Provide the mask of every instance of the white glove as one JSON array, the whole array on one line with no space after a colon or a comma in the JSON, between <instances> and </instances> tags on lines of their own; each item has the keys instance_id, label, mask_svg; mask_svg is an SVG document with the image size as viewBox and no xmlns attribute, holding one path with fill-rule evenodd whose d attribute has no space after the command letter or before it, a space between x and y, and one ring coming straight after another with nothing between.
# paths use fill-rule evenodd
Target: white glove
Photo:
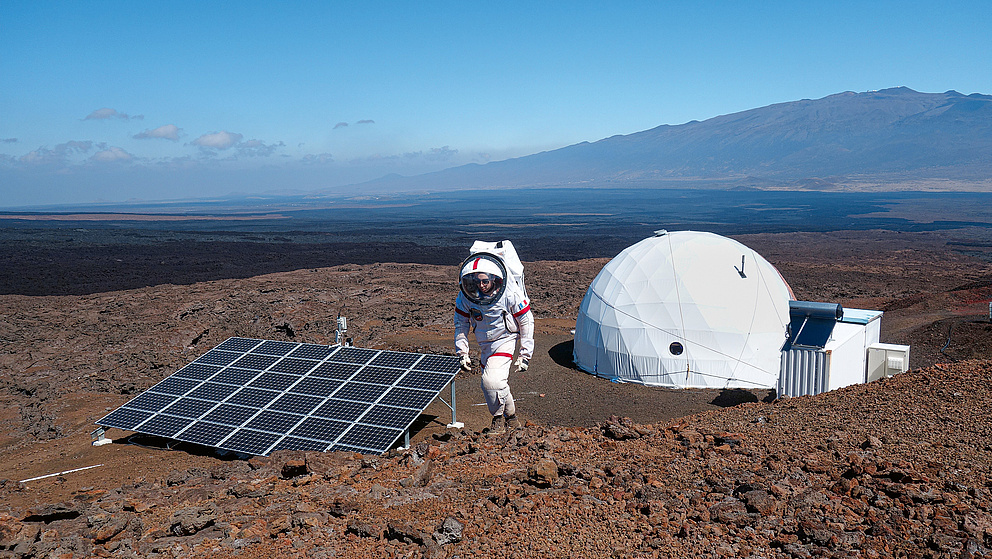
<instances>
[{"instance_id":1,"label":"white glove","mask_svg":"<svg viewBox=\"0 0 992 559\"><path fill-rule=\"evenodd\" d=\"M472 368L472 364L471 359L469 355L461 355L460 358L460 367L461 371L466 372L470 372Z\"/></svg>"},{"instance_id":2,"label":"white glove","mask_svg":"<svg viewBox=\"0 0 992 559\"><path fill-rule=\"evenodd\" d=\"M514 364L515 366L515 372L523 372L527 370L529 365L529 360L522 357L518 357Z\"/></svg>"}]
</instances>

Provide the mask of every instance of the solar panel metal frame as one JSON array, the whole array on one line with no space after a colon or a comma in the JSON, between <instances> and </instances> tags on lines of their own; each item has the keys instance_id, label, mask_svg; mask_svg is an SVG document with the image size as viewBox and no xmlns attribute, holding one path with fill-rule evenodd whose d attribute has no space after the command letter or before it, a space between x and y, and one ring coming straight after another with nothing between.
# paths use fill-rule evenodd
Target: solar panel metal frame
<instances>
[{"instance_id":1,"label":"solar panel metal frame","mask_svg":"<svg viewBox=\"0 0 992 559\"><path fill-rule=\"evenodd\" d=\"M457 357L449 356L246 338L233 336L94 423L104 428L113 427L253 455L266 455L280 449L335 451L355 451L368 454L382 454L395 444L446 385L451 387L451 403L442 401L452 410L452 425L456 425L453 381L459 369Z\"/></svg>"}]
</instances>

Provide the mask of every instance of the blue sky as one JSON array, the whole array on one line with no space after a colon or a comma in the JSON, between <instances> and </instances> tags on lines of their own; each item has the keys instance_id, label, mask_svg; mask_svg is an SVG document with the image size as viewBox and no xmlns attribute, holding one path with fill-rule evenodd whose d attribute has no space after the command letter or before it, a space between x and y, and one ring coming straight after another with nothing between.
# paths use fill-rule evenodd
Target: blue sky
<instances>
[{"instance_id":1,"label":"blue sky","mask_svg":"<svg viewBox=\"0 0 992 559\"><path fill-rule=\"evenodd\" d=\"M992 2L499 2L60 2L0 0L0 207L218 196L233 193L308 191L361 182L391 173L412 175L467 163L484 163L669 124L678 124L786 101L898 86L929 92L992 93Z\"/></svg>"}]
</instances>

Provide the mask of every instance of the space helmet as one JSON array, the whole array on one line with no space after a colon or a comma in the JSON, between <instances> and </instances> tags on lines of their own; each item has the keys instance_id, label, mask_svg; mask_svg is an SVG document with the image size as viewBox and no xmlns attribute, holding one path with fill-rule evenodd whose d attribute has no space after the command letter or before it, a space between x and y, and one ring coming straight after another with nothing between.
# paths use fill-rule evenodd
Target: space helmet
<instances>
[{"instance_id":1,"label":"space helmet","mask_svg":"<svg viewBox=\"0 0 992 559\"><path fill-rule=\"evenodd\" d=\"M481 305L490 305L499 300L506 287L506 269L501 259L494 255L487 253L476 253L469 256L462 264L460 268L459 282L461 291L471 302Z\"/></svg>"}]
</instances>

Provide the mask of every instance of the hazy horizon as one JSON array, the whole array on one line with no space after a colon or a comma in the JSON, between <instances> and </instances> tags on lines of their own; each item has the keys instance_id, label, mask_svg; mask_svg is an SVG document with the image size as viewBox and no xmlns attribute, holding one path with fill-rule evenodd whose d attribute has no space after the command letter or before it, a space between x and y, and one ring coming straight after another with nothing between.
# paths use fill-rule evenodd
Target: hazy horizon
<instances>
[{"instance_id":1,"label":"hazy horizon","mask_svg":"<svg viewBox=\"0 0 992 559\"><path fill-rule=\"evenodd\" d=\"M486 163L671 124L675 125L783 102L901 86L925 92L992 93L991 5L983 2L904 2L804 4L773 2L754 6L731 2L672 6L644 1L621 6L588 1L561 6L514 3L491 6L447 3L413 5L379 2L348 6L320 5L279 8L251 1L236 9L213 3L46 3L5 1L0 54L0 207L135 200L161 200L260 192L307 192L373 180L389 174L416 175L470 163Z\"/></svg>"}]
</instances>

